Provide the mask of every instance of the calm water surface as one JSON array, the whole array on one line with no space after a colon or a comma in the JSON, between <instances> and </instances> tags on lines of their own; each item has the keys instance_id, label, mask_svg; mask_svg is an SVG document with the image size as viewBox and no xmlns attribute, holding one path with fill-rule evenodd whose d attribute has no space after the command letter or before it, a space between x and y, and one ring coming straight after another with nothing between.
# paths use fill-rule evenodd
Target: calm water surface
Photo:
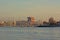
<instances>
[{"instance_id":1,"label":"calm water surface","mask_svg":"<svg viewBox=\"0 0 60 40\"><path fill-rule=\"evenodd\" d=\"M40 27L0 27L0 40L60 40L60 27L52 27L54 28L50 27L45 27L47 28L43 27L38 28Z\"/></svg>"}]
</instances>

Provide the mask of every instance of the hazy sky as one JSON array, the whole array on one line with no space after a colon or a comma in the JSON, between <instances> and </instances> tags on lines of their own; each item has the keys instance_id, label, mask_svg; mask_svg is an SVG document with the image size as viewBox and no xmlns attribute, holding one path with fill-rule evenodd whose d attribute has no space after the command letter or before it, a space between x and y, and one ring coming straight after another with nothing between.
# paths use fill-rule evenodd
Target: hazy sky
<instances>
[{"instance_id":1,"label":"hazy sky","mask_svg":"<svg viewBox=\"0 0 60 40\"><path fill-rule=\"evenodd\" d=\"M60 17L60 0L0 0L0 18L3 17L7 18L5 17L11 17L18 18L18 17L22 19L26 19L27 16L33 16L37 19L40 20L38 19L46 20L50 17L52 17L50 16L57 18L55 19L59 19Z\"/></svg>"}]
</instances>

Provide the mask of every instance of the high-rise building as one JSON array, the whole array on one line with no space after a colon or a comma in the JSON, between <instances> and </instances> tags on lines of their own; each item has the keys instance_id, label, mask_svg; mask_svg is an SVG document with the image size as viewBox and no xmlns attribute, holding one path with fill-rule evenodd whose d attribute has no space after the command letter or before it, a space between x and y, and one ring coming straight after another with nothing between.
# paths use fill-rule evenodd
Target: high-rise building
<instances>
[{"instance_id":1,"label":"high-rise building","mask_svg":"<svg viewBox=\"0 0 60 40\"><path fill-rule=\"evenodd\" d=\"M33 25L35 22L35 18L33 17L27 17L28 19L28 23L29 25Z\"/></svg>"}]
</instances>

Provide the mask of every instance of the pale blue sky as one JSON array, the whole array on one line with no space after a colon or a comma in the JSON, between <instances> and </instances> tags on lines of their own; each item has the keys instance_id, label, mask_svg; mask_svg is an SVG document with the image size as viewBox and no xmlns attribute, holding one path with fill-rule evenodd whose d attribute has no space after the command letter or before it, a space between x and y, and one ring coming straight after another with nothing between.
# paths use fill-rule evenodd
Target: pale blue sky
<instances>
[{"instance_id":1,"label":"pale blue sky","mask_svg":"<svg viewBox=\"0 0 60 40\"><path fill-rule=\"evenodd\" d=\"M51 17L51 16L56 18L59 19L60 15L60 0L0 0L0 19L2 17L6 17L4 18L8 17L12 17L16 18L20 17L22 19L26 19L27 16L34 16L35 18L39 20L39 19L46 20L50 17Z\"/></svg>"}]
</instances>

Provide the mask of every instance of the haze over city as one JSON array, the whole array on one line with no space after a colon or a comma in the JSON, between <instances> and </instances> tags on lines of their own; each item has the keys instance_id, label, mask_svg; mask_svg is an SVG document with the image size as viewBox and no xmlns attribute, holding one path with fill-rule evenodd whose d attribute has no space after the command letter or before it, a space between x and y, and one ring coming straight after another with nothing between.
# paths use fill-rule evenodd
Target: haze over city
<instances>
[{"instance_id":1,"label":"haze over city","mask_svg":"<svg viewBox=\"0 0 60 40\"><path fill-rule=\"evenodd\" d=\"M11 19L15 18L13 19L20 19L18 18L22 19L26 19L26 17L31 16L35 17L37 21L38 20L47 20L51 17L53 17L57 20L60 20L60 0L0 0L0 19L8 19L10 17L14 17Z\"/></svg>"}]
</instances>

